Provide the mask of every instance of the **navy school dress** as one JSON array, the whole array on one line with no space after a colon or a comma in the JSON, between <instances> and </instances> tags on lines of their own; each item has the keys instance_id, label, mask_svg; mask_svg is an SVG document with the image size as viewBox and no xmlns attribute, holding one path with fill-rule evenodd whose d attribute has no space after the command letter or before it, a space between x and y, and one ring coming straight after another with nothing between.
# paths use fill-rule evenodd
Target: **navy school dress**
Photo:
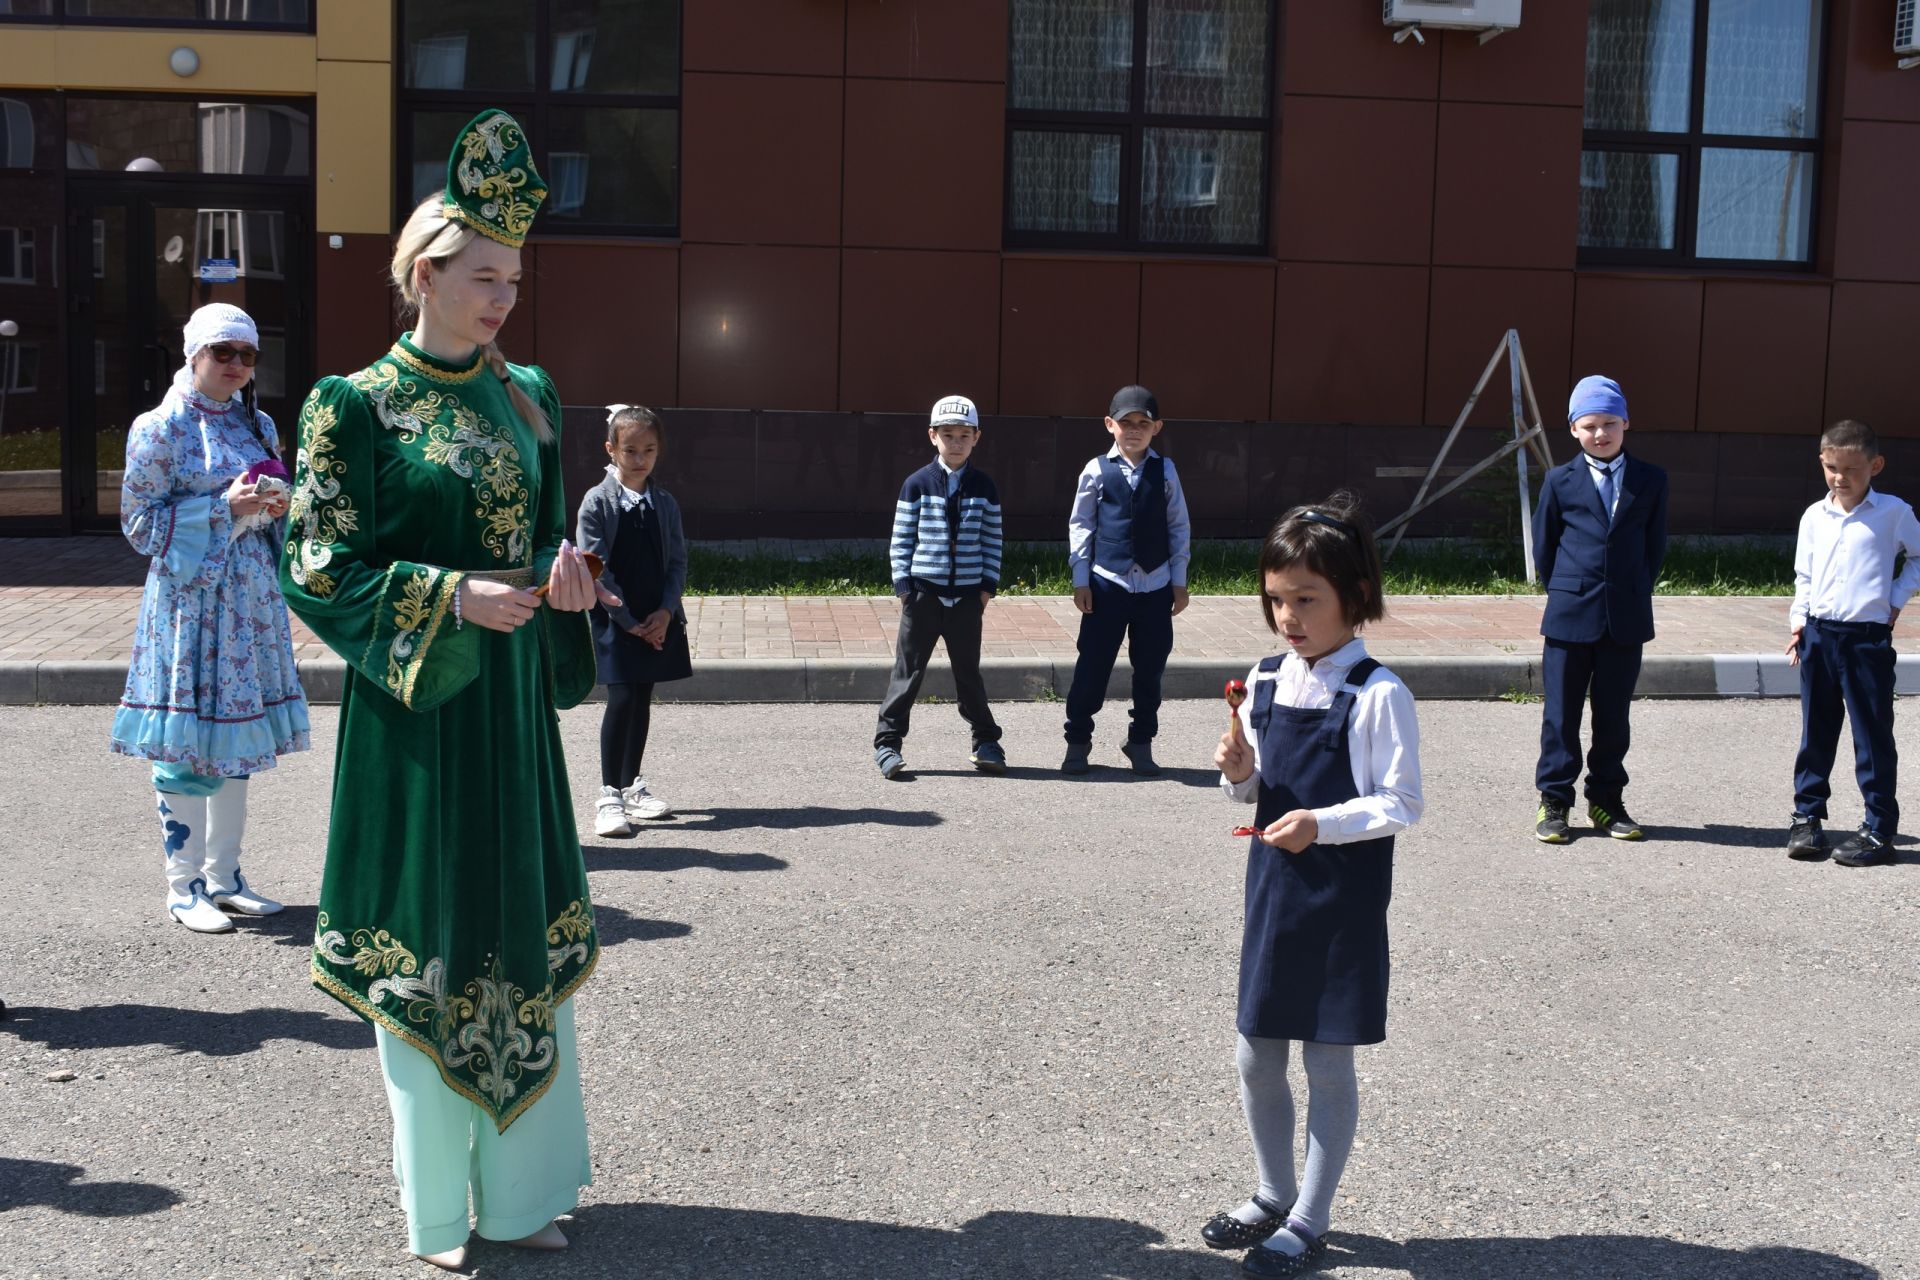
<instances>
[{"instance_id":1,"label":"navy school dress","mask_svg":"<svg viewBox=\"0 0 1920 1280\"><path fill-rule=\"evenodd\" d=\"M1393 836L1329 847L1317 843L1296 854L1268 846L1251 836L1236 1027L1243 1036L1357 1045L1384 1041L1389 968L1387 910L1391 895ZM1275 680L1258 682L1249 723L1259 742L1260 778L1255 825L1263 828L1292 810L1326 808L1358 797L1351 769L1348 727L1358 692L1380 663L1369 657L1356 663L1328 709L1301 709L1274 705ZM1276 656L1261 661L1260 672L1276 673L1283 658Z\"/></svg>"},{"instance_id":2,"label":"navy school dress","mask_svg":"<svg viewBox=\"0 0 1920 1280\"><path fill-rule=\"evenodd\" d=\"M607 571L633 617L643 621L661 606L665 588L665 557L661 518L652 502L642 502L621 513L612 537ZM657 683L688 678L692 675L689 645L684 624L677 617L670 622L663 646L660 650L616 626L604 608L595 607L590 616L598 663L598 675L601 683Z\"/></svg>"}]
</instances>

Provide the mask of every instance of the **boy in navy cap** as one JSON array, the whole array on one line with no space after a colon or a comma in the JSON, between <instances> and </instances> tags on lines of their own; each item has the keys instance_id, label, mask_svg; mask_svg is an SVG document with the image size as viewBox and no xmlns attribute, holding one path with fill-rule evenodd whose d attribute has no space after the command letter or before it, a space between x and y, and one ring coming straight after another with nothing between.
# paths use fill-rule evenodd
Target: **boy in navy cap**
<instances>
[{"instance_id":1,"label":"boy in navy cap","mask_svg":"<svg viewBox=\"0 0 1920 1280\"><path fill-rule=\"evenodd\" d=\"M1665 470L1625 454L1624 439L1630 424L1625 394L1614 380L1596 375L1580 380L1569 399L1569 423L1580 453L1547 473L1534 519L1535 556L1547 596L1542 622L1545 707L1536 780L1540 798L1534 835L1541 842L1559 844L1569 840L1568 813L1581 770L1580 727L1583 704L1591 697L1593 712L1592 746L1587 756L1585 794L1593 829L1620 840L1642 840L1645 834L1624 810L1630 703L1640 669L1643 645L1653 638L1652 592L1664 559L1668 486Z\"/></svg>"},{"instance_id":2,"label":"boy in navy cap","mask_svg":"<svg viewBox=\"0 0 1920 1280\"><path fill-rule=\"evenodd\" d=\"M1160 771L1151 753L1165 667L1173 644L1172 617L1187 608L1191 534L1187 507L1173 463L1150 448L1164 425L1155 396L1143 386L1129 385L1115 394L1104 422L1113 447L1087 464L1079 478L1069 524L1069 558L1076 606L1082 614L1075 671L1067 700L1065 773L1088 773L1094 718L1102 706L1121 643L1127 640L1132 671L1132 708L1128 736L1121 748L1135 774L1151 777Z\"/></svg>"}]
</instances>

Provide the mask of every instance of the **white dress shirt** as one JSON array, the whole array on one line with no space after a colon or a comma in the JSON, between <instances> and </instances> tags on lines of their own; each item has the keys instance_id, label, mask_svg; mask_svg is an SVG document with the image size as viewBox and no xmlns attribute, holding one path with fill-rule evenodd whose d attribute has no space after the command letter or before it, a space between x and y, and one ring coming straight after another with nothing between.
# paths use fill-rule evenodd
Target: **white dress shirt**
<instances>
[{"instance_id":1,"label":"white dress shirt","mask_svg":"<svg viewBox=\"0 0 1920 1280\"><path fill-rule=\"evenodd\" d=\"M636 491L625 485L620 478L618 469L610 463L606 468L606 472L615 478L619 488L619 504L623 514L632 510L635 506L646 505L651 512L651 496L645 491Z\"/></svg>"},{"instance_id":2,"label":"white dress shirt","mask_svg":"<svg viewBox=\"0 0 1920 1280\"><path fill-rule=\"evenodd\" d=\"M1610 523L1616 513L1621 491L1621 479L1627 454L1623 450L1611 459L1602 460L1583 452L1590 478L1605 502L1603 477L1610 474L1613 486L1612 500L1607 512Z\"/></svg>"},{"instance_id":3,"label":"white dress shirt","mask_svg":"<svg viewBox=\"0 0 1920 1280\"><path fill-rule=\"evenodd\" d=\"M1870 490L1851 512L1843 511L1830 495L1809 507L1800 522L1795 559L1795 595L1790 617L1792 630L1801 629L1809 618L1831 621L1889 623L1893 609L1902 609L1920 586L1920 523L1908 502ZM1907 562L1896 579L1893 568L1899 550L1907 552Z\"/></svg>"},{"instance_id":4,"label":"white dress shirt","mask_svg":"<svg viewBox=\"0 0 1920 1280\"><path fill-rule=\"evenodd\" d=\"M1424 803L1418 754L1418 728L1413 697L1398 677L1383 668L1373 674L1356 697L1348 731L1348 748L1357 798L1312 811L1319 825L1318 843L1333 845L1387 837L1415 823L1423 813ZM1249 696L1239 709L1243 734L1254 755L1254 772L1238 785L1221 776L1221 785L1230 798L1247 803L1257 800L1260 771L1260 744L1249 720L1259 682L1274 681L1273 705L1313 710L1330 706L1353 666L1367 655L1364 642L1358 638L1309 666L1298 654L1287 654L1278 671L1269 676L1256 665L1246 678Z\"/></svg>"},{"instance_id":5,"label":"white dress shirt","mask_svg":"<svg viewBox=\"0 0 1920 1280\"><path fill-rule=\"evenodd\" d=\"M1102 470L1099 456L1085 466L1078 479L1069 522L1069 565L1075 589L1089 586L1092 573L1135 593L1154 591L1169 585L1185 588L1191 553L1191 527L1187 508L1174 463L1164 459L1163 479L1167 503L1168 562L1149 571L1136 564L1123 574L1095 563L1094 538ZM1137 490L1142 470L1148 461L1161 456L1150 447L1138 466L1128 462L1116 442L1103 457L1117 463L1131 488Z\"/></svg>"}]
</instances>

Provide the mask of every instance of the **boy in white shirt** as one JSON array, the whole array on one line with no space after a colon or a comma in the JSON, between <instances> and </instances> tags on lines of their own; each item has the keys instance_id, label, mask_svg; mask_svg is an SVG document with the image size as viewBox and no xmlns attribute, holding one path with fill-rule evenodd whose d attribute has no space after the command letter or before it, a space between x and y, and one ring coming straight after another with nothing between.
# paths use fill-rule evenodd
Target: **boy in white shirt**
<instances>
[{"instance_id":1,"label":"boy in white shirt","mask_svg":"<svg viewBox=\"0 0 1920 1280\"><path fill-rule=\"evenodd\" d=\"M1920 522L1909 504L1870 487L1884 465L1873 430L1863 422L1845 419L1821 435L1820 458L1829 494L1806 510L1800 522L1795 561L1796 590L1791 615L1792 638L1785 652L1799 668L1803 730L1795 767L1795 804L1787 847L1789 857L1812 862L1829 854L1823 830L1843 710L1851 723L1866 818L1859 830L1831 852L1835 862L1850 867L1892 864L1899 812L1896 790L1897 756L1893 735L1895 668L1892 629L1902 608L1920 586ZM1896 578L1895 561L1902 550L1908 559Z\"/></svg>"}]
</instances>

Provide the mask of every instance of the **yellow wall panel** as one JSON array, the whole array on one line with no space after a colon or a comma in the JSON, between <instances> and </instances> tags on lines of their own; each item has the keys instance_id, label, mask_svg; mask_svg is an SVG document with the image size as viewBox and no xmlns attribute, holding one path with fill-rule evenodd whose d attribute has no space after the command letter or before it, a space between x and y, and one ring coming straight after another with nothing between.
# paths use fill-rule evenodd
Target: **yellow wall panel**
<instances>
[{"instance_id":1,"label":"yellow wall panel","mask_svg":"<svg viewBox=\"0 0 1920 1280\"><path fill-rule=\"evenodd\" d=\"M315 37L303 34L196 31L158 31L9 28L0 43L0 83L15 88L90 89L200 93L312 94L315 90L317 61ZM189 77L175 75L168 64L171 51L183 45L196 50L201 61L197 73Z\"/></svg>"},{"instance_id":2,"label":"yellow wall panel","mask_svg":"<svg viewBox=\"0 0 1920 1280\"><path fill-rule=\"evenodd\" d=\"M317 34L320 58L324 60L369 61L383 62L391 60L394 23L393 0L328 0L317 9Z\"/></svg>"},{"instance_id":3,"label":"yellow wall panel","mask_svg":"<svg viewBox=\"0 0 1920 1280\"><path fill-rule=\"evenodd\" d=\"M316 106L316 229L321 233L352 233L389 234L392 229L393 110L390 66L384 63L327 61L318 64L319 85Z\"/></svg>"}]
</instances>

